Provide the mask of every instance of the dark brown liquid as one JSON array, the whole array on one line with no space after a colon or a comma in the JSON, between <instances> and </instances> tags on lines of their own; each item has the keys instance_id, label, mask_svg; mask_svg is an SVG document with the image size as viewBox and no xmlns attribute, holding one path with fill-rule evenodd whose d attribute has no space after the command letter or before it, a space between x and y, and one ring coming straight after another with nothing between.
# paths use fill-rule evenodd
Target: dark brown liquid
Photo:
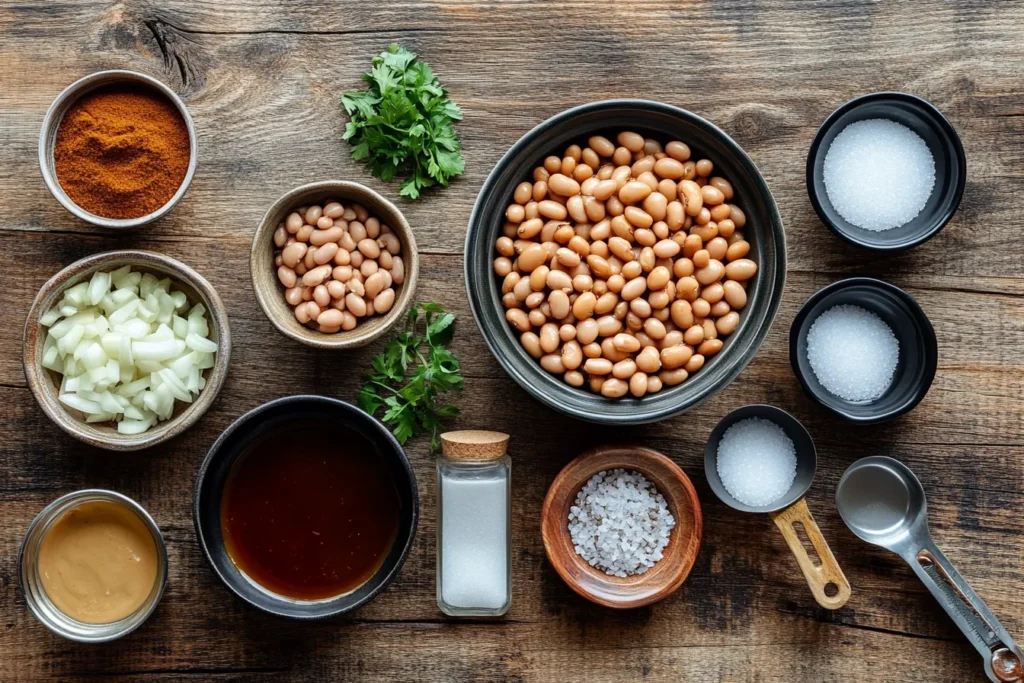
<instances>
[{"instance_id":1,"label":"dark brown liquid","mask_svg":"<svg viewBox=\"0 0 1024 683\"><path fill-rule=\"evenodd\" d=\"M222 500L221 525L227 551L236 566L265 589L293 599L314 600L339 596L357 588L378 571L396 536L399 522L399 500L386 463L360 435L321 423L299 425L273 433L240 457L228 479Z\"/></svg>"}]
</instances>

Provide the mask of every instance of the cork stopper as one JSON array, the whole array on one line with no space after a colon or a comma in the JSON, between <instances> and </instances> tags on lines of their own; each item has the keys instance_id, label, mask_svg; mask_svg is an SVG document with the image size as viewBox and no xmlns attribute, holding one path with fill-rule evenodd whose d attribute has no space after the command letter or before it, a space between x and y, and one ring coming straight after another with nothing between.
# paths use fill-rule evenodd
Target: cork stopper
<instances>
[{"instance_id":1,"label":"cork stopper","mask_svg":"<svg viewBox=\"0 0 1024 683\"><path fill-rule=\"evenodd\" d=\"M456 459L471 459L484 460L502 458L506 452L509 435L500 432L479 430L463 430L444 433L440 435L444 455L449 458Z\"/></svg>"}]
</instances>

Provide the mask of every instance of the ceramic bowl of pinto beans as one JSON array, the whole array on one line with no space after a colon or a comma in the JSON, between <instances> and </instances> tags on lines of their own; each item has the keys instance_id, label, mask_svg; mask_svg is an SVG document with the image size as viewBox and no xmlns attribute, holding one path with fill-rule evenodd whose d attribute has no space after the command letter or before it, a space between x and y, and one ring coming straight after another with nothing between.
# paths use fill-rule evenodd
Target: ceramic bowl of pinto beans
<instances>
[{"instance_id":1,"label":"ceramic bowl of pinto beans","mask_svg":"<svg viewBox=\"0 0 1024 683\"><path fill-rule=\"evenodd\" d=\"M588 421L612 424L638 424L660 420L695 406L732 382L753 358L767 334L780 305L786 270L785 234L776 203L755 164L725 132L691 112L667 104L638 100L610 100L583 105L554 116L523 136L498 163L482 187L472 214L466 243L466 278L471 308L489 348L506 371L535 398L562 413Z\"/></svg>"},{"instance_id":2,"label":"ceramic bowl of pinto beans","mask_svg":"<svg viewBox=\"0 0 1024 683\"><path fill-rule=\"evenodd\" d=\"M402 213L390 201L361 184L344 181L323 181L300 186L287 193L269 209L254 235L250 259L251 276L257 299L271 323L286 336L313 347L336 349L361 347L384 335L403 315L411 303L415 291L419 265L414 234Z\"/></svg>"}]
</instances>

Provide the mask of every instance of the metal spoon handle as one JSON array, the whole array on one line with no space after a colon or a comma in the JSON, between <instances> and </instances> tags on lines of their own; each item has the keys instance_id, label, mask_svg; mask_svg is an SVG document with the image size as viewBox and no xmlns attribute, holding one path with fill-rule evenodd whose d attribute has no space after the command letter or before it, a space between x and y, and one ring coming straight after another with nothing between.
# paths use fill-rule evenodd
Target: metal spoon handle
<instances>
[{"instance_id":1,"label":"metal spoon handle","mask_svg":"<svg viewBox=\"0 0 1024 683\"><path fill-rule=\"evenodd\" d=\"M983 657L986 673L991 681L999 683L1024 682L1024 667L1020 650L1010 635L987 606L936 545L929 541L915 553L905 557L917 575Z\"/></svg>"}]
</instances>

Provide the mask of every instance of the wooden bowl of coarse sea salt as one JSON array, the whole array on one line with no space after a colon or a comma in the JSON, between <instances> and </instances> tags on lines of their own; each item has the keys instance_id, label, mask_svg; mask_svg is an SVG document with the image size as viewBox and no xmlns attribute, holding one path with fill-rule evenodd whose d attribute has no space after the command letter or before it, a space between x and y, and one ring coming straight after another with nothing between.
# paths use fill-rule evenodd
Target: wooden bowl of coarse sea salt
<instances>
[{"instance_id":1,"label":"wooden bowl of coarse sea salt","mask_svg":"<svg viewBox=\"0 0 1024 683\"><path fill-rule=\"evenodd\" d=\"M686 474L666 456L651 449L633 446L607 446L588 451L570 462L553 480L543 504L541 521L543 541L548 559L561 577L576 593L598 604L619 609L639 607L659 601L676 591L685 581L695 562L702 538L702 513L695 489Z\"/></svg>"}]
</instances>

